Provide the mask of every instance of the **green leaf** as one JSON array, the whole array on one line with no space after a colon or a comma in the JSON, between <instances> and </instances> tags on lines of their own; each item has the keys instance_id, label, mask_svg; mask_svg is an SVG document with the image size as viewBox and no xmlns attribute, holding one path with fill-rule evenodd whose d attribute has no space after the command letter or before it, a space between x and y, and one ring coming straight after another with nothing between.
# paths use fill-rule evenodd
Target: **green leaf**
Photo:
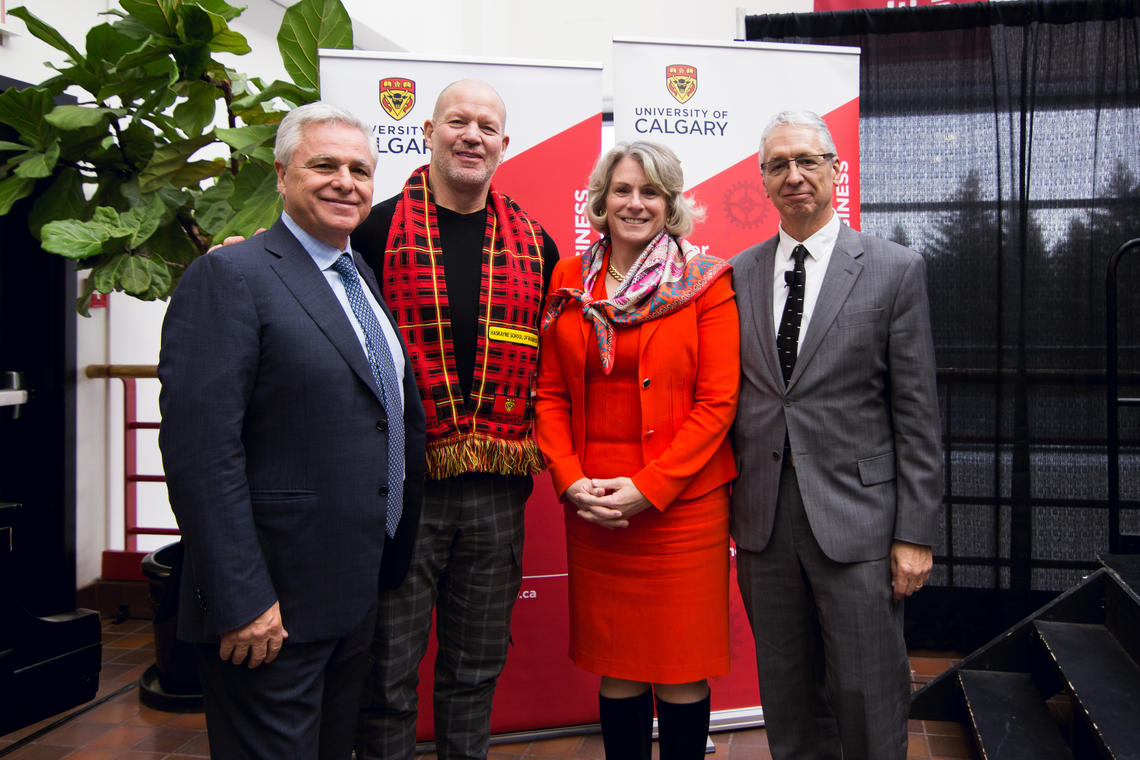
<instances>
[{"instance_id":1,"label":"green leaf","mask_svg":"<svg viewBox=\"0 0 1140 760\"><path fill-rule=\"evenodd\" d=\"M116 288L124 265L129 257L127 253L120 253L109 258L95 267L89 277L93 289L105 294L113 292Z\"/></svg>"},{"instance_id":2,"label":"green leaf","mask_svg":"<svg viewBox=\"0 0 1140 760\"><path fill-rule=\"evenodd\" d=\"M110 24L104 23L91 28L88 32L86 38L86 50L88 54L88 64L92 66L97 63L103 62L114 65L120 61L124 56L133 51L138 47L137 41L122 33Z\"/></svg>"},{"instance_id":3,"label":"green leaf","mask_svg":"<svg viewBox=\"0 0 1140 760\"><path fill-rule=\"evenodd\" d=\"M155 34L162 36L172 37L176 35L177 14L176 10L181 0L120 0L121 7L129 16Z\"/></svg>"},{"instance_id":4,"label":"green leaf","mask_svg":"<svg viewBox=\"0 0 1140 760\"><path fill-rule=\"evenodd\" d=\"M63 169L57 171L55 180L43 193L38 196L28 218L29 229L38 240L44 224L59 219L85 217L86 201L82 188L82 178L79 172L73 169Z\"/></svg>"},{"instance_id":5,"label":"green leaf","mask_svg":"<svg viewBox=\"0 0 1140 760\"><path fill-rule=\"evenodd\" d=\"M235 112L240 113L251 109L265 102L279 97L295 105L302 105L319 99L319 93L315 90L311 90L300 87L292 83L277 80L258 92L249 94L234 100L231 106Z\"/></svg>"},{"instance_id":6,"label":"green leaf","mask_svg":"<svg viewBox=\"0 0 1140 760\"><path fill-rule=\"evenodd\" d=\"M256 125L233 128L220 128L215 130L216 136L240 154L251 155L259 148L272 145L276 137L277 124L269 125Z\"/></svg>"},{"instance_id":7,"label":"green leaf","mask_svg":"<svg viewBox=\"0 0 1140 760\"><path fill-rule=\"evenodd\" d=\"M10 176L0 181L0 216L5 215L9 212L13 204L31 193L34 186L34 179L18 176Z\"/></svg>"},{"instance_id":8,"label":"green leaf","mask_svg":"<svg viewBox=\"0 0 1140 760\"><path fill-rule=\"evenodd\" d=\"M191 243L185 231L177 221L172 221L159 228L147 243L145 247L152 259L159 257L179 272L200 254L195 245Z\"/></svg>"},{"instance_id":9,"label":"green leaf","mask_svg":"<svg viewBox=\"0 0 1140 760\"><path fill-rule=\"evenodd\" d=\"M150 161L139 175L140 192L144 194L152 192L169 183L172 177L196 151L214 141L212 133L183 141L162 146L156 149Z\"/></svg>"},{"instance_id":10,"label":"green leaf","mask_svg":"<svg viewBox=\"0 0 1140 760\"><path fill-rule=\"evenodd\" d=\"M111 237L103 226L87 223L77 219L65 219L51 222L44 225L41 231L41 243L44 250L75 260L84 259L102 252L104 243Z\"/></svg>"},{"instance_id":11,"label":"green leaf","mask_svg":"<svg viewBox=\"0 0 1140 760\"><path fill-rule=\"evenodd\" d=\"M174 58L178 65L180 81L198 80L205 72L211 60L209 46L204 43L186 43L173 51Z\"/></svg>"},{"instance_id":12,"label":"green leaf","mask_svg":"<svg viewBox=\"0 0 1140 760\"><path fill-rule=\"evenodd\" d=\"M319 77L317 52L319 48L332 48L349 49L353 48L351 19L339 0L301 0L286 10L277 37L278 44L286 70L297 85L319 90Z\"/></svg>"},{"instance_id":13,"label":"green leaf","mask_svg":"<svg viewBox=\"0 0 1140 760\"><path fill-rule=\"evenodd\" d=\"M33 149L29 146L22 143L18 143L6 141L0 141L0 152L5 151L28 151Z\"/></svg>"},{"instance_id":14,"label":"green leaf","mask_svg":"<svg viewBox=\"0 0 1140 760\"><path fill-rule=\"evenodd\" d=\"M270 227L280 215L282 207L281 197L277 190L275 173L267 173L264 179L252 194L242 196L240 209L213 239L217 241L232 235L252 236L260 227Z\"/></svg>"},{"instance_id":15,"label":"green leaf","mask_svg":"<svg viewBox=\"0 0 1140 760\"><path fill-rule=\"evenodd\" d=\"M216 33L211 40L209 46L211 51L216 52L224 52L239 55L243 55L252 51L245 37L234 30L227 29Z\"/></svg>"},{"instance_id":16,"label":"green leaf","mask_svg":"<svg viewBox=\"0 0 1140 760\"><path fill-rule=\"evenodd\" d=\"M95 289L93 279L90 274L83 279L81 289L76 301L76 310L81 316L90 317L90 298Z\"/></svg>"},{"instance_id":17,"label":"green leaf","mask_svg":"<svg viewBox=\"0 0 1140 760\"><path fill-rule=\"evenodd\" d=\"M18 176L35 179L50 176L59 157L60 147L58 142L54 142L43 152L29 152L22 157L14 173Z\"/></svg>"},{"instance_id":18,"label":"green leaf","mask_svg":"<svg viewBox=\"0 0 1140 760\"><path fill-rule=\"evenodd\" d=\"M222 17L225 21L229 21L238 16L245 10L246 6L235 7L231 5L223 0L198 0L197 4L210 13Z\"/></svg>"},{"instance_id":19,"label":"green leaf","mask_svg":"<svg viewBox=\"0 0 1140 760\"><path fill-rule=\"evenodd\" d=\"M212 238L216 238L216 234L225 224L234 213L230 200L234 193L235 179L230 173L220 176L216 183L202 192L195 201L195 219L203 233ZM250 171L253 166L247 164L240 172L244 173Z\"/></svg>"},{"instance_id":20,"label":"green leaf","mask_svg":"<svg viewBox=\"0 0 1140 760\"><path fill-rule=\"evenodd\" d=\"M46 121L59 129L72 130L95 126L106 120L108 116L113 116L111 109L71 105L58 105L44 117Z\"/></svg>"},{"instance_id":21,"label":"green leaf","mask_svg":"<svg viewBox=\"0 0 1140 760\"><path fill-rule=\"evenodd\" d=\"M57 30L34 15L25 7L21 6L8 11L9 14L23 20L29 32L34 36L68 56L73 62L82 65L85 59Z\"/></svg>"},{"instance_id":22,"label":"green leaf","mask_svg":"<svg viewBox=\"0 0 1140 760\"><path fill-rule=\"evenodd\" d=\"M44 121L44 116L54 108L51 95L41 88L29 88L22 90L10 88L0 93L0 121L15 129L28 144L42 147L54 134L54 129Z\"/></svg>"},{"instance_id":23,"label":"green leaf","mask_svg":"<svg viewBox=\"0 0 1140 760\"><path fill-rule=\"evenodd\" d=\"M187 187L198 188L203 180L217 176L227 171L228 167L225 161L221 159L217 159L210 161L196 161L187 163L171 175L170 182L174 187Z\"/></svg>"},{"instance_id":24,"label":"green leaf","mask_svg":"<svg viewBox=\"0 0 1140 760\"><path fill-rule=\"evenodd\" d=\"M184 82L177 87L178 94L186 98L174 108L174 118L182 132L189 136L199 135L215 120L217 100L223 92L218 88L201 81Z\"/></svg>"},{"instance_id":25,"label":"green leaf","mask_svg":"<svg viewBox=\"0 0 1140 760\"><path fill-rule=\"evenodd\" d=\"M191 43L208 43L213 37L216 30L209 14L200 7L186 3L177 6L176 13L177 17L176 28L178 38L184 42Z\"/></svg>"},{"instance_id":26,"label":"green leaf","mask_svg":"<svg viewBox=\"0 0 1140 760\"><path fill-rule=\"evenodd\" d=\"M122 215L123 224L134 229L127 243L128 248L137 249L148 239L152 236L159 226L166 211L165 205L158 196L154 196L146 205L132 207L127 213Z\"/></svg>"},{"instance_id":27,"label":"green leaf","mask_svg":"<svg viewBox=\"0 0 1140 760\"><path fill-rule=\"evenodd\" d=\"M121 269L118 280L124 291L133 295L141 295L147 292L151 284L151 273L148 260L140 256L128 256Z\"/></svg>"},{"instance_id":28,"label":"green leaf","mask_svg":"<svg viewBox=\"0 0 1140 760\"><path fill-rule=\"evenodd\" d=\"M170 294L173 284L172 272L164 260L153 258L145 258L145 262L150 274L150 285L147 291L139 296L152 300L165 298Z\"/></svg>"}]
</instances>

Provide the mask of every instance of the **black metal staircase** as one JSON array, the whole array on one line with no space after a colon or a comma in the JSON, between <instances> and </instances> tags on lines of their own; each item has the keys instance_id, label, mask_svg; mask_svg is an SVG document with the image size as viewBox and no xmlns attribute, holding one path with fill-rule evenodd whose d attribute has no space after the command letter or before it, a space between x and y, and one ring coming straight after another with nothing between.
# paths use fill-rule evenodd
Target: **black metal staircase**
<instances>
[{"instance_id":1,"label":"black metal staircase","mask_svg":"<svg viewBox=\"0 0 1140 760\"><path fill-rule=\"evenodd\" d=\"M1108 555L1102 559L1102 566L1074 588L1022 620L914 694L910 718L961 722L969 726L981 760L1140 760L1140 595L1140 556Z\"/></svg>"}]
</instances>

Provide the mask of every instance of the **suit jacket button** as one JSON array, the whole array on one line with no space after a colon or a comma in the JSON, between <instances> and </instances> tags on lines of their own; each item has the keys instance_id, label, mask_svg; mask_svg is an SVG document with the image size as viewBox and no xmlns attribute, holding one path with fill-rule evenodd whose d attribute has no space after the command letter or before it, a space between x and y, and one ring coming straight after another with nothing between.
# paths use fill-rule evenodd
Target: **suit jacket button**
<instances>
[{"instance_id":1,"label":"suit jacket button","mask_svg":"<svg viewBox=\"0 0 1140 760\"><path fill-rule=\"evenodd\" d=\"M642 387L645 388L649 388L651 383L651 382L650 378L645 378L642 382Z\"/></svg>"},{"instance_id":2,"label":"suit jacket button","mask_svg":"<svg viewBox=\"0 0 1140 760\"><path fill-rule=\"evenodd\" d=\"M771 452L773 460L778 461L781 459L781 453L778 451L773 451Z\"/></svg>"},{"instance_id":3,"label":"suit jacket button","mask_svg":"<svg viewBox=\"0 0 1140 760\"><path fill-rule=\"evenodd\" d=\"M378 495L383 498L386 498L389 492L389 489L387 485L382 485L378 491Z\"/></svg>"},{"instance_id":4,"label":"suit jacket button","mask_svg":"<svg viewBox=\"0 0 1140 760\"><path fill-rule=\"evenodd\" d=\"M388 429L388 425L387 421L382 419L376 423L376 429L381 432L386 432Z\"/></svg>"}]
</instances>

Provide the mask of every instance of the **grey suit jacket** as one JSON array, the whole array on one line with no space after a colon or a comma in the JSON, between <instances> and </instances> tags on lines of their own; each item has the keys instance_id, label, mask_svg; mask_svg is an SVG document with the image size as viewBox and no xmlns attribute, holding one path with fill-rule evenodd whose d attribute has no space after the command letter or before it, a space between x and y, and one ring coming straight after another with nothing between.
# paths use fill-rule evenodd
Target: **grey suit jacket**
<instances>
[{"instance_id":1,"label":"grey suit jacket","mask_svg":"<svg viewBox=\"0 0 1140 760\"><path fill-rule=\"evenodd\" d=\"M292 643L339 638L358 626L376 602L383 558L387 560L385 524L388 434L387 411L351 323L315 262L280 221L267 232L195 260L185 272L171 300L163 326L160 362L162 424L159 439L171 502L183 536L185 550L179 614L179 637L206 642L255 618L276 600L280 602L283 622ZM409 362L404 376L406 453L405 510L396 539L413 534L418 523L424 468L424 415ZM357 262L364 279L383 307L371 269Z\"/></svg>"},{"instance_id":2,"label":"grey suit jacket","mask_svg":"<svg viewBox=\"0 0 1140 760\"><path fill-rule=\"evenodd\" d=\"M938 535L942 495L940 429L933 346L923 258L907 248L843 227L840 232L790 380L786 388L778 362L772 312L773 273L777 236L732 258L741 325L742 385L733 436L740 475L732 492L732 536L741 548L760 552L767 544L772 530L781 471L784 437L788 436L805 509L817 541L828 557L841 562L864 561L886 557L893 539L933 546Z\"/></svg>"}]
</instances>

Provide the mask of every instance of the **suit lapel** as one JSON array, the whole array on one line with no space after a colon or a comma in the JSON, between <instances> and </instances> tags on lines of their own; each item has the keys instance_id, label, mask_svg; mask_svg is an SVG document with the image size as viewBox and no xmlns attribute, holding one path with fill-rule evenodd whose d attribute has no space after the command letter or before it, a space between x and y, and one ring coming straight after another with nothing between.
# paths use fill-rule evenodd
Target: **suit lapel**
<instances>
[{"instance_id":1,"label":"suit lapel","mask_svg":"<svg viewBox=\"0 0 1140 760\"><path fill-rule=\"evenodd\" d=\"M764 243L756 256L757 277L753 280L758 283L754 288L753 297L749 299L751 315L755 329L755 335L759 336L760 351L771 374L780 385L784 384L775 342L775 327L772 313L773 307L774 259L778 240L778 236Z\"/></svg>"},{"instance_id":2,"label":"suit lapel","mask_svg":"<svg viewBox=\"0 0 1140 760\"><path fill-rule=\"evenodd\" d=\"M864 253L859 234L842 224L836 244L832 253L808 327L797 356L789 387L795 384L819 347L862 270L862 263L857 260Z\"/></svg>"},{"instance_id":3,"label":"suit lapel","mask_svg":"<svg viewBox=\"0 0 1140 760\"><path fill-rule=\"evenodd\" d=\"M373 377L365 354L345 312L322 273L310 256L282 223L278 222L266 234L265 248L275 259L270 265L294 297L327 337L352 369L380 400L381 396Z\"/></svg>"}]
</instances>

